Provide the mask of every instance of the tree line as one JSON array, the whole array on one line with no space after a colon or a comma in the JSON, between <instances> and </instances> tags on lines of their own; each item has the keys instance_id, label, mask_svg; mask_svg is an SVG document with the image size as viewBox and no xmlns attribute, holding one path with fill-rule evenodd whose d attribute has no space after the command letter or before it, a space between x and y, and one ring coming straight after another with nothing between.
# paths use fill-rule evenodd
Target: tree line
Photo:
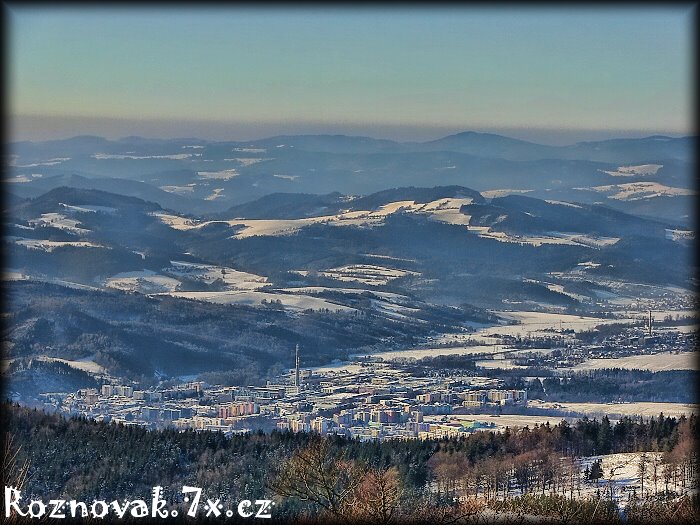
<instances>
[{"instance_id":1,"label":"tree line","mask_svg":"<svg viewBox=\"0 0 700 525\"><path fill-rule=\"evenodd\" d=\"M479 431L464 437L422 441L418 440L359 441L342 437L273 431L226 436L221 433L167 430L149 431L140 427L101 423L83 418L66 418L11 404L3 405L7 436L11 436L14 463L27 469L23 487L27 495L101 499L147 496L154 485L161 485L175 502L183 484L199 486L226 503L252 497L273 497L277 500L276 515L285 519L331 519L348 522L403 522L421 518L439 522L469 521L489 509L504 519L526 513L538 513L564 520L568 516L583 516L595 510L595 520L619 518L616 500L606 494L608 471L583 464L580 458L619 452L649 452L644 467L646 484L637 498L625 502L639 516L647 516L652 505L684 506L685 512L697 512L697 505L679 494L697 482L696 442L698 435L697 417L624 418L614 424L605 418L501 431ZM580 496L583 487L599 484L598 504ZM17 467L5 465L6 481ZM659 456L655 477L651 460Z\"/></svg>"}]
</instances>

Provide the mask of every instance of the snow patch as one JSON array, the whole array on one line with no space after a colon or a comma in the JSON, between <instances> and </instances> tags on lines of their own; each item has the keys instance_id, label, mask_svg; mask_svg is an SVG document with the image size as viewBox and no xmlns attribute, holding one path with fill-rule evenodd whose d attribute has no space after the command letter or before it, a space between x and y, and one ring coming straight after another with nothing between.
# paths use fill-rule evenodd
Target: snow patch
<instances>
[{"instance_id":1,"label":"snow patch","mask_svg":"<svg viewBox=\"0 0 700 525\"><path fill-rule=\"evenodd\" d=\"M219 304L237 304L253 306L264 306L262 302L264 300L268 303L274 303L279 300L283 307L298 311L310 310L329 310L335 312L352 312L356 310L346 306L333 303L320 298L303 295L281 294L252 291L226 291L222 292L174 292L167 294L172 296Z\"/></svg>"},{"instance_id":2,"label":"snow patch","mask_svg":"<svg viewBox=\"0 0 700 525\"><path fill-rule=\"evenodd\" d=\"M96 213L113 214L118 210L116 208L97 205L79 205L81 206L70 205L63 203L58 204L65 209L70 212L79 213Z\"/></svg>"},{"instance_id":3,"label":"snow patch","mask_svg":"<svg viewBox=\"0 0 700 525\"><path fill-rule=\"evenodd\" d=\"M89 233L90 230L78 227L80 222L76 220L68 218L64 215L57 213L45 213L41 215L41 217L28 220L29 224L35 227L51 227L81 235Z\"/></svg>"},{"instance_id":4,"label":"snow patch","mask_svg":"<svg viewBox=\"0 0 700 525\"><path fill-rule=\"evenodd\" d=\"M567 206L575 208L582 208L581 206L573 203L563 201L551 200L545 200L546 203L558 205Z\"/></svg>"},{"instance_id":5,"label":"snow patch","mask_svg":"<svg viewBox=\"0 0 700 525\"><path fill-rule=\"evenodd\" d=\"M220 279L228 290L256 290L269 284L266 277L250 273L239 271L229 267L224 267L212 265L177 261L171 261L171 266L162 270L167 274L176 277L200 281L211 284Z\"/></svg>"},{"instance_id":6,"label":"snow patch","mask_svg":"<svg viewBox=\"0 0 700 525\"><path fill-rule=\"evenodd\" d=\"M263 153L267 151L265 148L256 148L248 147L250 148L240 147L236 147L238 148L234 148L231 150L235 152L254 153Z\"/></svg>"},{"instance_id":7,"label":"snow patch","mask_svg":"<svg viewBox=\"0 0 700 525\"><path fill-rule=\"evenodd\" d=\"M198 171L197 174L200 177L206 179L229 180L239 175L239 172L235 169L230 169L215 171Z\"/></svg>"},{"instance_id":8,"label":"snow patch","mask_svg":"<svg viewBox=\"0 0 700 525\"><path fill-rule=\"evenodd\" d=\"M659 169L663 167L663 165L655 164L643 164L645 165L627 166L621 166L615 171L598 170L612 176L622 177L645 176L656 175Z\"/></svg>"},{"instance_id":9,"label":"snow patch","mask_svg":"<svg viewBox=\"0 0 700 525\"><path fill-rule=\"evenodd\" d=\"M395 269L381 266L356 264L354 265L347 265L319 272L319 274L325 277L340 281L349 282L357 282L373 286L380 286L385 285L394 280L409 275L421 275L412 271Z\"/></svg>"},{"instance_id":10,"label":"snow patch","mask_svg":"<svg viewBox=\"0 0 700 525\"><path fill-rule=\"evenodd\" d=\"M182 153L166 155L137 156L128 154L114 154L99 153L92 155L92 158L100 160L122 160L126 159L133 160L160 159L182 160L190 158L194 156L201 156L201 154L186 153Z\"/></svg>"},{"instance_id":11,"label":"snow patch","mask_svg":"<svg viewBox=\"0 0 700 525\"><path fill-rule=\"evenodd\" d=\"M490 199L495 198L502 197L513 194L522 194L534 191L530 189L493 189L480 192L483 197Z\"/></svg>"},{"instance_id":12,"label":"snow patch","mask_svg":"<svg viewBox=\"0 0 700 525\"><path fill-rule=\"evenodd\" d=\"M694 191L689 189L672 187L653 182L635 182L615 185L605 185L588 188L573 188L581 190L592 190L598 192L607 194L608 198L626 201L632 201L662 197L688 196L695 195Z\"/></svg>"},{"instance_id":13,"label":"snow patch","mask_svg":"<svg viewBox=\"0 0 700 525\"><path fill-rule=\"evenodd\" d=\"M63 162L70 160L70 157L65 157L63 158L56 158L45 161L27 164L23 165L11 164L13 166L19 168L24 168L44 166L52 166L57 165Z\"/></svg>"},{"instance_id":14,"label":"snow patch","mask_svg":"<svg viewBox=\"0 0 700 525\"><path fill-rule=\"evenodd\" d=\"M140 270L142 271L123 272L115 275L105 280L105 286L111 288L118 289L123 291L145 293L170 292L176 290L182 284L178 280L159 274L150 270Z\"/></svg>"},{"instance_id":15,"label":"snow patch","mask_svg":"<svg viewBox=\"0 0 700 525\"><path fill-rule=\"evenodd\" d=\"M256 164L264 161L271 160L271 158L249 157L238 157L234 158L225 158L224 161L237 161L240 165L244 167Z\"/></svg>"},{"instance_id":16,"label":"snow patch","mask_svg":"<svg viewBox=\"0 0 700 525\"><path fill-rule=\"evenodd\" d=\"M192 194L195 188L194 185L179 186L173 185L168 185L164 186L161 186L158 188L169 193L175 193L173 194L183 195Z\"/></svg>"},{"instance_id":17,"label":"snow patch","mask_svg":"<svg viewBox=\"0 0 700 525\"><path fill-rule=\"evenodd\" d=\"M57 248L65 247L86 248L104 248L104 246L87 241L54 241L37 239L33 239L11 236L6 236L5 240L9 242L26 247L29 249L51 252Z\"/></svg>"},{"instance_id":18,"label":"snow patch","mask_svg":"<svg viewBox=\"0 0 700 525\"><path fill-rule=\"evenodd\" d=\"M212 201L217 199L223 197L223 194L224 188L217 188L212 190L214 191L209 196L205 197L205 200Z\"/></svg>"}]
</instances>

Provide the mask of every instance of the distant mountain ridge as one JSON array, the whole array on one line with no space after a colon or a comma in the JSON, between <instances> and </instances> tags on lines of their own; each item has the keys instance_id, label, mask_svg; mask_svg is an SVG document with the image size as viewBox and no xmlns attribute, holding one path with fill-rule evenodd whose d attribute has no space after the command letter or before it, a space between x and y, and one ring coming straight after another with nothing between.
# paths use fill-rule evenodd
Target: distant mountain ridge
<instances>
[{"instance_id":1,"label":"distant mountain ridge","mask_svg":"<svg viewBox=\"0 0 700 525\"><path fill-rule=\"evenodd\" d=\"M455 151L486 157L505 158L515 160L562 159L575 160L620 161L616 159L603 158L615 148L632 147L638 153L638 148L643 147L655 150L690 147L696 140L695 136L674 137L659 135L637 138L606 139L597 141L584 141L562 146L547 145L497 134L473 131L464 131L436 139L422 142L403 142L366 136L355 136L340 134L317 134L281 135L247 141L218 141L193 138L162 139L131 136L111 141L103 137L88 135L45 141L25 141L10 143L8 147L37 148L62 147L92 147L96 145L123 144L152 145L232 145L256 147L294 147L313 152L346 153L370 153L420 151ZM598 158L590 157L597 152ZM658 154L653 150L650 155Z\"/></svg>"},{"instance_id":2,"label":"distant mountain ridge","mask_svg":"<svg viewBox=\"0 0 700 525\"><path fill-rule=\"evenodd\" d=\"M608 311L607 301L623 304L642 289L651 296L675 293L673 286L695 291L692 231L674 231L671 224L639 217L599 205L548 200L515 194L486 197L468 186L444 185L428 187L395 187L363 195L274 193L215 215L192 216L172 211L142 198L88 188L57 187L29 200L15 201L3 211L7 287L17 312L8 318L11 358L47 356L96 362L114 376L143 377L179 376L221 370L241 370L247 381L251 373L264 385L266 369L275 363L286 368L296 342L305 348L305 366L316 366L375 348L410 347L437 333L462 333L475 323L494 323L494 311L558 311L577 315Z\"/></svg>"},{"instance_id":3,"label":"distant mountain ridge","mask_svg":"<svg viewBox=\"0 0 700 525\"><path fill-rule=\"evenodd\" d=\"M469 131L426 142L402 142L358 136L334 135L283 135L250 141L210 141L193 138L165 139L126 137L115 141L93 136L80 136L58 141L12 143L8 148L9 193L21 198L34 197L54 187L65 185L114 191L151 200L177 212L213 215L271 194L368 195L391 188L408 187L461 186L481 192L524 193L539 198L603 204L625 211L689 225L691 221L695 137L652 136L638 139L614 139L560 146L538 144L494 134Z\"/></svg>"},{"instance_id":4,"label":"distant mountain ridge","mask_svg":"<svg viewBox=\"0 0 700 525\"><path fill-rule=\"evenodd\" d=\"M245 204L233 207L218 216L222 218L231 218L240 217L260 219L292 219L339 213L342 210L372 210L387 204L400 201L413 201L417 203L426 203L440 199L459 198L470 198L477 202L484 202L483 196L477 191L461 186L437 186L432 188L404 187L392 188L363 196L351 197L345 196L337 192L323 195L309 194L279 193L271 194Z\"/></svg>"}]
</instances>

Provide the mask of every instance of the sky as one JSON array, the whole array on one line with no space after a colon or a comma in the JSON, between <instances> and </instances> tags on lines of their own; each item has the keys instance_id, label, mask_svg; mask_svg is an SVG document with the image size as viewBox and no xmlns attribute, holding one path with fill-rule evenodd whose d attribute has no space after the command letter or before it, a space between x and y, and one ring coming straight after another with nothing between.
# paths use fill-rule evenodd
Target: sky
<instances>
[{"instance_id":1,"label":"sky","mask_svg":"<svg viewBox=\"0 0 700 525\"><path fill-rule=\"evenodd\" d=\"M427 140L463 130L492 131L551 143L616 136L641 136L655 133L692 134L692 48L694 12L691 7L580 7L574 8L514 7L364 8L272 7L142 8L130 6L120 8L14 7L9 8L8 60L10 136L13 140L57 138L91 133L112 138L129 135L244 140L279 134L308 133L341 133L407 140Z\"/></svg>"}]
</instances>

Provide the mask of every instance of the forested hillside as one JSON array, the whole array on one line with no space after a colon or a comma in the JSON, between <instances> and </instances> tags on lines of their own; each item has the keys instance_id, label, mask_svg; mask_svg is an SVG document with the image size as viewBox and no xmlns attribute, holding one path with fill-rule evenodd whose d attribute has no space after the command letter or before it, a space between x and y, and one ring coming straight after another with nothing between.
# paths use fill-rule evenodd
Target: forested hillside
<instances>
[{"instance_id":1,"label":"forested hillside","mask_svg":"<svg viewBox=\"0 0 700 525\"><path fill-rule=\"evenodd\" d=\"M487 515L499 522L532 512L562 519L567 512L576 512L581 519L594 510L590 498L568 498L572 468L582 456L653 450L663 453L664 491L657 490L655 497L635 498L627 503L632 523L650 523L663 512L676 512L676 522L690 522L698 513L697 501L678 496L680 488L692 484L698 470L695 446L698 433L697 416L676 418L624 419L613 425L606 417L602 421L583 419L573 424L544 425L501 432L481 431L460 439L364 442L336 437L322 438L313 434L280 432L244 434L227 437L220 433L166 430L157 431L62 417L7 404L3 406L13 460L5 459L5 483L13 483L26 467L26 477L22 489L26 495L109 500L127 497L148 499L152 486L163 485L168 502L182 501L181 485L201 486L207 496L220 498L226 504L246 499L264 498L275 499L274 518L288 521L310 516L356 523L382 516L389 522L431 517L441 523L466 521ZM595 521L620 522L619 510L601 494ZM608 475L587 467L579 484L596 484ZM386 495L380 500L375 497L380 489Z\"/></svg>"}]
</instances>

